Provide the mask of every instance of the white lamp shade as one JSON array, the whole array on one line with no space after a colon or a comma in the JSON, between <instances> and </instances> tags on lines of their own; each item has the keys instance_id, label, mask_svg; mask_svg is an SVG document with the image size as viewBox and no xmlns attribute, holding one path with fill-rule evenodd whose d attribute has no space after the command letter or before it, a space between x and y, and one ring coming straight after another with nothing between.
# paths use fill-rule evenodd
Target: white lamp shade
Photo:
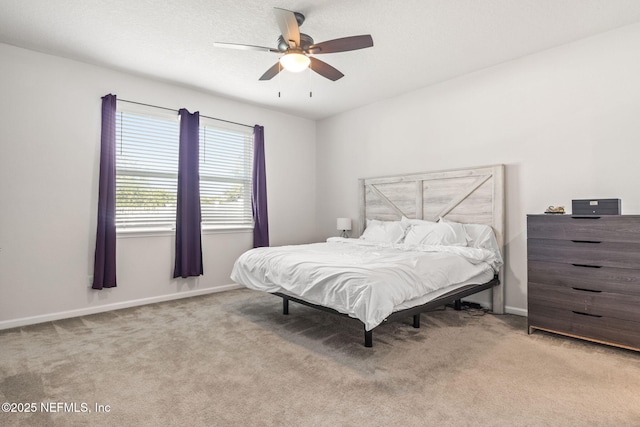
<instances>
[{"instance_id":1,"label":"white lamp shade","mask_svg":"<svg viewBox=\"0 0 640 427\"><path fill-rule=\"evenodd\" d=\"M305 55L301 53L293 52L286 54L280 58L280 63L283 67L285 69L292 72L299 72L304 70L308 67L310 63L310 59Z\"/></svg>"},{"instance_id":2,"label":"white lamp shade","mask_svg":"<svg viewBox=\"0 0 640 427\"><path fill-rule=\"evenodd\" d=\"M337 218L337 229L340 230L351 230L351 218Z\"/></svg>"}]
</instances>

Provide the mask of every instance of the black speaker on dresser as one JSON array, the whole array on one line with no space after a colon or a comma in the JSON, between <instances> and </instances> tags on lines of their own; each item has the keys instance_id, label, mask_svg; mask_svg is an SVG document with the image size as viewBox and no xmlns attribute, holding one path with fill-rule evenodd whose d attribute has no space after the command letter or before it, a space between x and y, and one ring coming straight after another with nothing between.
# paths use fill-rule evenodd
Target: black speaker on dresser
<instances>
[{"instance_id":1,"label":"black speaker on dresser","mask_svg":"<svg viewBox=\"0 0 640 427\"><path fill-rule=\"evenodd\" d=\"M572 201L572 215L621 215L621 199L577 199Z\"/></svg>"}]
</instances>

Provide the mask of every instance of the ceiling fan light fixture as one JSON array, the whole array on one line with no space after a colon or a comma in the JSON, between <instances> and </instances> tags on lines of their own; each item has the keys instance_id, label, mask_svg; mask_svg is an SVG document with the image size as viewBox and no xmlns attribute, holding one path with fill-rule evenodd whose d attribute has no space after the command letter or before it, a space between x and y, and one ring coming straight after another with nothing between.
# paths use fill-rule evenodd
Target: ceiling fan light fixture
<instances>
[{"instance_id":1,"label":"ceiling fan light fixture","mask_svg":"<svg viewBox=\"0 0 640 427\"><path fill-rule=\"evenodd\" d=\"M281 57L279 61L283 68L289 71L294 72L299 72L304 70L308 68L310 63L310 59L302 53L298 52L292 52L288 53Z\"/></svg>"}]
</instances>

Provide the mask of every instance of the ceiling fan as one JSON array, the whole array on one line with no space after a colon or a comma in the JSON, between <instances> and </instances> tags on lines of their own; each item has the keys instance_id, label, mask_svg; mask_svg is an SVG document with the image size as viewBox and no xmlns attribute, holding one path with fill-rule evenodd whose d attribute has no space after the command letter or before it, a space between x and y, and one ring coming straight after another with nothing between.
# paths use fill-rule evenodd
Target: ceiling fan
<instances>
[{"instance_id":1,"label":"ceiling fan","mask_svg":"<svg viewBox=\"0 0 640 427\"><path fill-rule=\"evenodd\" d=\"M277 40L278 44L276 48L239 44L214 42L214 46L219 47L273 52L283 54L279 61L271 67L258 80L270 80L283 69L296 72L310 68L317 73L328 79L335 81L341 78L345 75L332 66L310 55L342 52L372 47L373 43L371 35L363 35L340 38L315 44L313 38L306 34L300 32L299 28L305 20L305 16L300 13L274 7L274 12L281 34Z\"/></svg>"}]
</instances>

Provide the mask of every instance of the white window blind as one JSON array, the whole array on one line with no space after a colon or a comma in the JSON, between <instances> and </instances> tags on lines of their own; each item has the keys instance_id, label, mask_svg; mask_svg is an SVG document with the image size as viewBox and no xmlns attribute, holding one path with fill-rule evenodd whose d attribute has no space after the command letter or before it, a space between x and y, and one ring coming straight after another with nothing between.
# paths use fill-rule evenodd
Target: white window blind
<instances>
[{"instance_id":1,"label":"white window blind","mask_svg":"<svg viewBox=\"0 0 640 427\"><path fill-rule=\"evenodd\" d=\"M172 120L165 118L147 116L119 111L116 118L116 229L169 228L175 226L179 136L179 123L177 119Z\"/></svg>"},{"instance_id":2,"label":"white window blind","mask_svg":"<svg viewBox=\"0 0 640 427\"><path fill-rule=\"evenodd\" d=\"M251 128L237 129L214 127L201 118L200 137L200 187L202 220L203 226L234 227L253 226L251 198L251 186L253 155L253 134Z\"/></svg>"},{"instance_id":3,"label":"white window blind","mask_svg":"<svg viewBox=\"0 0 640 427\"><path fill-rule=\"evenodd\" d=\"M163 116L118 111L116 119L116 227L120 230L159 229L170 229L175 227L177 182L179 147L179 126L178 117ZM240 228L253 226L251 202L251 182L253 143L252 128L216 126L216 121L201 118L200 135L200 192L203 228Z\"/></svg>"}]
</instances>

